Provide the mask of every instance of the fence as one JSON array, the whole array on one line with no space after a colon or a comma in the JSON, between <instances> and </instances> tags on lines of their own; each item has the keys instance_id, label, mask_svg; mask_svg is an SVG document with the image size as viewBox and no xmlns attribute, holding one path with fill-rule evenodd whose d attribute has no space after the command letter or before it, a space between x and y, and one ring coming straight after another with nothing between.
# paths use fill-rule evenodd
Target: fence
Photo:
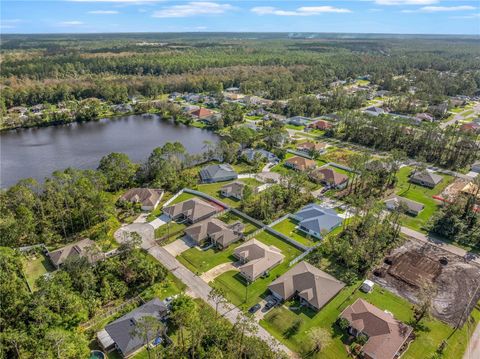
<instances>
[{"instance_id":1,"label":"fence","mask_svg":"<svg viewBox=\"0 0 480 359\"><path fill-rule=\"evenodd\" d=\"M307 153L302 151L298 151L290 149L287 149L287 152L293 154L310 159L312 159L312 157Z\"/></svg>"},{"instance_id":2,"label":"fence","mask_svg":"<svg viewBox=\"0 0 480 359\"><path fill-rule=\"evenodd\" d=\"M166 207L171 203L179 196L184 192L184 189L183 189L178 192L172 197L163 204L162 208L165 208Z\"/></svg>"}]
</instances>

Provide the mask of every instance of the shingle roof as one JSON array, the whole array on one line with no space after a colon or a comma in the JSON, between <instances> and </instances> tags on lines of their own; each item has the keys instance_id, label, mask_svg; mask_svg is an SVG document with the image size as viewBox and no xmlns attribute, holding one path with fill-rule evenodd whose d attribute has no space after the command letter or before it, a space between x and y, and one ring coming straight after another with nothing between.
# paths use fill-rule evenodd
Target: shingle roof
<instances>
[{"instance_id":1,"label":"shingle roof","mask_svg":"<svg viewBox=\"0 0 480 359\"><path fill-rule=\"evenodd\" d=\"M302 171L308 169L308 168L312 168L316 166L316 162L313 160L309 159L299 156L295 156L286 160L285 163L287 163Z\"/></svg>"},{"instance_id":2,"label":"shingle roof","mask_svg":"<svg viewBox=\"0 0 480 359\"><path fill-rule=\"evenodd\" d=\"M391 315L383 311L360 298L342 312L341 317L349 321L351 327L368 335L368 340L361 350L371 358L380 359L392 359L408 338L413 330L411 327L397 320Z\"/></svg>"},{"instance_id":3,"label":"shingle roof","mask_svg":"<svg viewBox=\"0 0 480 359\"><path fill-rule=\"evenodd\" d=\"M214 112L209 110L205 108L200 108L196 110L191 112L191 115L195 116L201 119L202 118L213 116Z\"/></svg>"},{"instance_id":4,"label":"shingle roof","mask_svg":"<svg viewBox=\"0 0 480 359\"><path fill-rule=\"evenodd\" d=\"M235 195L237 197L242 197L244 188L245 188L245 183L238 181L236 181L225 185L221 187L221 191L231 195Z\"/></svg>"},{"instance_id":5,"label":"shingle roof","mask_svg":"<svg viewBox=\"0 0 480 359\"><path fill-rule=\"evenodd\" d=\"M332 169L328 168L320 168L315 170L309 175L313 178L318 180L327 182L328 184L337 186L340 185L345 182L349 179L347 175L340 173L337 172Z\"/></svg>"},{"instance_id":6,"label":"shingle roof","mask_svg":"<svg viewBox=\"0 0 480 359\"><path fill-rule=\"evenodd\" d=\"M248 262L239 267L241 272L247 274L248 277L255 278L273 267L279 263L284 259L284 256L278 248L274 246L269 246L253 238L235 249L234 255L238 258Z\"/></svg>"},{"instance_id":7,"label":"shingle roof","mask_svg":"<svg viewBox=\"0 0 480 359\"><path fill-rule=\"evenodd\" d=\"M222 221L216 218L211 218L193 225L185 229L185 233L197 242L204 241L209 235L211 239L225 247L226 246L240 238L241 232L243 232L244 226L241 222L236 222L232 225L228 225Z\"/></svg>"},{"instance_id":8,"label":"shingle roof","mask_svg":"<svg viewBox=\"0 0 480 359\"><path fill-rule=\"evenodd\" d=\"M313 231L317 233L321 233L324 231L330 231L337 226L342 222L342 218L332 209L325 208L320 206L316 204L311 204L304 207L299 211L294 216L300 219L300 226Z\"/></svg>"},{"instance_id":9,"label":"shingle roof","mask_svg":"<svg viewBox=\"0 0 480 359\"><path fill-rule=\"evenodd\" d=\"M105 328L105 330L113 340L124 356L127 356L145 345L143 339L134 333L137 324L143 317L150 316L156 318L159 320L167 314L167 309L163 302L157 298L155 298L120 318L109 324ZM152 338L156 333L151 333Z\"/></svg>"},{"instance_id":10,"label":"shingle roof","mask_svg":"<svg viewBox=\"0 0 480 359\"><path fill-rule=\"evenodd\" d=\"M215 179L220 179L226 177L235 177L238 175L237 174L234 170L231 165L227 164L216 164L214 165L210 165L205 167L200 170L200 176L202 180Z\"/></svg>"},{"instance_id":11,"label":"shingle roof","mask_svg":"<svg viewBox=\"0 0 480 359\"><path fill-rule=\"evenodd\" d=\"M320 309L336 295L345 285L345 284L337 279L304 261L302 261L294 267L278 278L269 285L269 289L281 296L284 300L291 297L296 293L314 307Z\"/></svg>"},{"instance_id":12,"label":"shingle roof","mask_svg":"<svg viewBox=\"0 0 480 359\"><path fill-rule=\"evenodd\" d=\"M159 189L139 188L133 188L129 190L124 194L120 198L121 200L138 203L140 203L144 206L152 206L156 205L159 200L163 195L163 191Z\"/></svg>"},{"instance_id":13,"label":"shingle roof","mask_svg":"<svg viewBox=\"0 0 480 359\"><path fill-rule=\"evenodd\" d=\"M305 142L298 145L297 144L297 149L302 150L312 151L311 150L319 151L325 148L326 146L326 144L325 143L313 142Z\"/></svg>"},{"instance_id":14,"label":"shingle roof","mask_svg":"<svg viewBox=\"0 0 480 359\"><path fill-rule=\"evenodd\" d=\"M421 181L425 183L429 183L433 185L435 185L442 181L443 177L432 172L426 170L412 174L411 179L418 181Z\"/></svg>"},{"instance_id":15,"label":"shingle roof","mask_svg":"<svg viewBox=\"0 0 480 359\"><path fill-rule=\"evenodd\" d=\"M83 239L77 242L72 243L54 251L48 253L50 259L55 266L58 266L62 264L69 258L78 257L82 256L87 258L90 263L93 263L101 259L104 256L101 254L97 255L93 255L88 252L87 248L93 247L96 248L95 242L89 239Z\"/></svg>"},{"instance_id":16,"label":"shingle roof","mask_svg":"<svg viewBox=\"0 0 480 359\"><path fill-rule=\"evenodd\" d=\"M394 195L384 201L387 204L391 204L395 207L399 206L400 204L404 204L410 211L418 213L419 212L423 210L424 206L423 204L403 197L395 195Z\"/></svg>"},{"instance_id":17,"label":"shingle roof","mask_svg":"<svg viewBox=\"0 0 480 359\"><path fill-rule=\"evenodd\" d=\"M174 205L163 208L163 212L171 217L175 218L180 215L183 215L191 221L194 221L207 215L211 215L215 214L218 210L216 207L200 199L196 198L192 198Z\"/></svg>"}]
</instances>

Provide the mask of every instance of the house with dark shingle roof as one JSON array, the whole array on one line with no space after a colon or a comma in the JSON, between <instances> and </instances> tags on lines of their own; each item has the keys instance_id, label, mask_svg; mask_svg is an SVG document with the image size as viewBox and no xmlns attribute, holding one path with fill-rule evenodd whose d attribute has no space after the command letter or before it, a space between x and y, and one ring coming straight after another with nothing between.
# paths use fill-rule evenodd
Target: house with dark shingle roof
<instances>
[{"instance_id":1,"label":"house with dark shingle roof","mask_svg":"<svg viewBox=\"0 0 480 359\"><path fill-rule=\"evenodd\" d=\"M395 319L392 314L382 310L360 298L349 306L341 313L340 317L348 321L350 334L356 336L363 334L367 336L368 340L362 348L363 357L367 359L390 359L397 358L399 354L405 346L413 332L413 328Z\"/></svg>"},{"instance_id":2,"label":"house with dark shingle roof","mask_svg":"<svg viewBox=\"0 0 480 359\"><path fill-rule=\"evenodd\" d=\"M160 321L166 317L168 310L163 301L157 298L155 298L107 325L103 330L97 333L97 340L104 351L108 352L116 349L124 359L132 356L137 353L147 345L144 338L136 332L138 324L142 322L143 318L150 317ZM160 338L165 336L165 333L159 332L152 330L148 336L153 339L149 342L155 342Z\"/></svg>"},{"instance_id":3,"label":"house with dark shingle roof","mask_svg":"<svg viewBox=\"0 0 480 359\"><path fill-rule=\"evenodd\" d=\"M311 121L311 118L306 117L302 116L296 116L286 119L286 121L287 123L295 126L304 126L308 125Z\"/></svg>"},{"instance_id":4,"label":"house with dark shingle roof","mask_svg":"<svg viewBox=\"0 0 480 359\"><path fill-rule=\"evenodd\" d=\"M163 213L170 217L173 221L174 220L184 221L191 224L198 222L211 216L222 210L219 208L198 198L192 198L182 202L163 208Z\"/></svg>"},{"instance_id":5,"label":"house with dark shingle roof","mask_svg":"<svg viewBox=\"0 0 480 359\"><path fill-rule=\"evenodd\" d=\"M233 180L237 179L238 175L232 167L231 165L222 163L223 164L216 164L207 166L201 169L199 173L200 177L202 183L211 183L227 181Z\"/></svg>"},{"instance_id":6,"label":"house with dark shingle roof","mask_svg":"<svg viewBox=\"0 0 480 359\"><path fill-rule=\"evenodd\" d=\"M346 187L350 178L347 175L337 172L330 168L319 168L312 171L309 176L313 181L321 183L337 189L342 189Z\"/></svg>"},{"instance_id":7,"label":"house with dark shingle roof","mask_svg":"<svg viewBox=\"0 0 480 359\"><path fill-rule=\"evenodd\" d=\"M432 172L426 170L419 172L417 171L411 174L410 178L410 182L426 187L431 188L433 188L439 183L443 180L443 177Z\"/></svg>"},{"instance_id":8,"label":"house with dark shingle roof","mask_svg":"<svg viewBox=\"0 0 480 359\"><path fill-rule=\"evenodd\" d=\"M92 264L104 258L104 254L100 252L95 242L89 239L85 238L77 242L69 244L65 246L54 251L49 252L47 255L52 263L57 269L61 267L67 260L71 258L84 257Z\"/></svg>"},{"instance_id":9,"label":"house with dark shingle roof","mask_svg":"<svg viewBox=\"0 0 480 359\"><path fill-rule=\"evenodd\" d=\"M281 300L289 300L296 297L305 305L315 310L319 310L335 297L340 290L346 285L332 276L304 261L302 261L271 283L268 287L272 294Z\"/></svg>"},{"instance_id":10,"label":"house with dark shingle roof","mask_svg":"<svg viewBox=\"0 0 480 359\"><path fill-rule=\"evenodd\" d=\"M243 232L245 227L242 223L238 221L231 224L227 224L216 218L210 218L192 225L192 226L185 228L185 235L192 240L198 245L202 244L209 240L220 249L223 249L227 247L231 244L243 238Z\"/></svg>"},{"instance_id":11,"label":"house with dark shingle roof","mask_svg":"<svg viewBox=\"0 0 480 359\"><path fill-rule=\"evenodd\" d=\"M234 198L240 201L243 197L243 192L246 185L243 182L239 181L235 181L233 182L225 185L221 187L220 191L222 196L229 198L233 197Z\"/></svg>"},{"instance_id":12,"label":"house with dark shingle roof","mask_svg":"<svg viewBox=\"0 0 480 359\"><path fill-rule=\"evenodd\" d=\"M325 208L316 204L310 204L305 206L299 211L291 216L299 222L298 229L306 233L319 239L322 239L324 233L328 233L339 226L340 226L343 220L333 209Z\"/></svg>"},{"instance_id":13,"label":"house with dark shingle roof","mask_svg":"<svg viewBox=\"0 0 480 359\"><path fill-rule=\"evenodd\" d=\"M394 195L384 201L388 210L394 210L403 205L407 213L416 216L424 209L424 204L400 196Z\"/></svg>"},{"instance_id":14,"label":"house with dark shingle roof","mask_svg":"<svg viewBox=\"0 0 480 359\"><path fill-rule=\"evenodd\" d=\"M386 111L382 108L372 106L367 108L363 111L364 113L371 116L376 116L374 117L381 115L386 114Z\"/></svg>"},{"instance_id":15,"label":"house with dark shingle roof","mask_svg":"<svg viewBox=\"0 0 480 359\"><path fill-rule=\"evenodd\" d=\"M242 154L246 159L249 163L254 161L256 156L258 156L262 159L268 160L266 161L269 162L279 162L279 158L274 154L266 150L262 149L256 149L248 148L243 151Z\"/></svg>"},{"instance_id":16,"label":"house with dark shingle roof","mask_svg":"<svg viewBox=\"0 0 480 359\"><path fill-rule=\"evenodd\" d=\"M124 201L134 203L141 203L141 209L146 211L155 209L158 204L163 196L164 193L163 190L158 189L140 188L132 188L119 198L120 201Z\"/></svg>"}]
</instances>

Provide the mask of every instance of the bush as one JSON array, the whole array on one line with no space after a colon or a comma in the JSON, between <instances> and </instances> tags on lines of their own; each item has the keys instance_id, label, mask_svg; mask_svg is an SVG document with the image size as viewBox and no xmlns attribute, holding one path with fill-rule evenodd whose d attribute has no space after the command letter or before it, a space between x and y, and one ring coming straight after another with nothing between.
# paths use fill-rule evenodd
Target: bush
<instances>
[{"instance_id":1,"label":"bush","mask_svg":"<svg viewBox=\"0 0 480 359\"><path fill-rule=\"evenodd\" d=\"M344 318L339 318L337 321L337 323L342 330L346 331L349 327L350 326L349 321Z\"/></svg>"}]
</instances>

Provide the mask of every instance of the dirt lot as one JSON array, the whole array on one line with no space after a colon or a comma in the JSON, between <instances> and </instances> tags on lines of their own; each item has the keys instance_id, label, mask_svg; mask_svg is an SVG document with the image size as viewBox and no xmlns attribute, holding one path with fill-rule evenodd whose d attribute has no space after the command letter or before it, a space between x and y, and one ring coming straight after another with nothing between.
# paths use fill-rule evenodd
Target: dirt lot
<instances>
[{"instance_id":1,"label":"dirt lot","mask_svg":"<svg viewBox=\"0 0 480 359\"><path fill-rule=\"evenodd\" d=\"M394 250L381 267L376 269L375 273L381 272L381 276L373 275L372 280L384 287L412 302L416 302L416 294L422 283L434 283L437 289L433 299L433 315L439 319L454 326L464 322L473 308L480 298L480 290L475 292L480 283L480 267L474 263L466 263L463 258L450 253L429 244L422 244L412 241L407 241L404 245Z\"/></svg>"}]
</instances>

